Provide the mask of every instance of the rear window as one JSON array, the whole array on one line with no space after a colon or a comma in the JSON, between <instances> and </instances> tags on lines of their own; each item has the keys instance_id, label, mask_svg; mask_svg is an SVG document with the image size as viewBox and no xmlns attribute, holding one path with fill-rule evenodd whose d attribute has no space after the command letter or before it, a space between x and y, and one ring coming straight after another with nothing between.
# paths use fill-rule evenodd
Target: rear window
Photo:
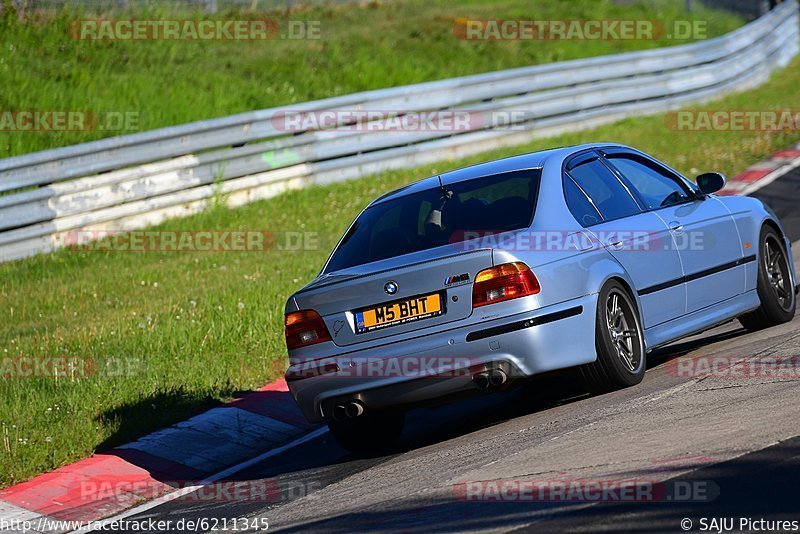
<instances>
[{"instance_id":1,"label":"rear window","mask_svg":"<svg viewBox=\"0 0 800 534\"><path fill-rule=\"evenodd\" d=\"M377 204L365 210L353 224L332 255L325 271L330 272L466 240L475 237L528 227L532 223L540 175L540 169L529 169L483 177L422 191Z\"/></svg>"}]
</instances>

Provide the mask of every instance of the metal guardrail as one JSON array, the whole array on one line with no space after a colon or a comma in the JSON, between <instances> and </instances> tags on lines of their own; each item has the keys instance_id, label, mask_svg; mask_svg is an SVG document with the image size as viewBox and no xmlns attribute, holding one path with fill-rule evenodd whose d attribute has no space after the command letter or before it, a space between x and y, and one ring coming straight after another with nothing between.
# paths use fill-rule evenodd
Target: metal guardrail
<instances>
[{"instance_id":1,"label":"metal guardrail","mask_svg":"<svg viewBox=\"0 0 800 534\"><path fill-rule=\"evenodd\" d=\"M412 167L448 158L457 158L503 146L511 146L568 129L587 128L629 116L663 111L760 84L776 69L786 65L800 50L797 3L793 0L745 26L723 36L698 43L535 66L353 94L117 137L0 160L0 231L0 262L55 250L80 230L129 230L159 223L165 219L197 213L221 196L231 207L270 197L285 190L363 176L389 169ZM416 112L430 110L450 110L470 113L469 127L455 131L354 131L345 129L288 131L280 127L280 116L294 112L318 112L327 110ZM512 124L493 123L499 115L512 118Z\"/></svg>"}]
</instances>

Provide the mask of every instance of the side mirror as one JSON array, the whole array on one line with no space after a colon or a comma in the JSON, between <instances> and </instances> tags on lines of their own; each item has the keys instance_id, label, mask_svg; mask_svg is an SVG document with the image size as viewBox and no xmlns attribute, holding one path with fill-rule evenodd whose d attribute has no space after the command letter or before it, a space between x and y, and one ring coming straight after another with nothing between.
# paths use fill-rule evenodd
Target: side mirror
<instances>
[{"instance_id":1,"label":"side mirror","mask_svg":"<svg viewBox=\"0 0 800 534\"><path fill-rule=\"evenodd\" d=\"M711 194L720 191L726 185L726 179L723 174L715 172L708 172L699 175L696 179L696 182L701 192L705 194Z\"/></svg>"}]
</instances>

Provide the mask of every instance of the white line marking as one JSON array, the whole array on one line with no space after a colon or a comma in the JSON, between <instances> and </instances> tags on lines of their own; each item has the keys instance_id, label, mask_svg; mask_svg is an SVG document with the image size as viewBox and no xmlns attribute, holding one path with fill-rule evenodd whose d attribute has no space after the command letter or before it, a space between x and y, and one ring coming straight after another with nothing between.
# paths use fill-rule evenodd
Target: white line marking
<instances>
[{"instance_id":1,"label":"white line marking","mask_svg":"<svg viewBox=\"0 0 800 534\"><path fill-rule=\"evenodd\" d=\"M327 426L323 426L293 441L236 465L226 469L201 481L195 485L179 489L171 493L164 495L159 498L126 511L116 516L101 521L107 522L118 521L144 512L198 490L219 480L243 470L271 457L282 453L301 444L316 438L328 431ZM85 528L71 531L77 533L92 532L97 530Z\"/></svg>"},{"instance_id":2,"label":"white line marking","mask_svg":"<svg viewBox=\"0 0 800 534\"><path fill-rule=\"evenodd\" d=\"M4 501L0 501L0 520L3 520L7 523L29 521L33 521L46 516Z\"/></svg>"},{"instance_id":3,"label":"white line marking","mask_svg":"<svg viewBox=\"0 0 800 534\"><path fill-rule=\"evenodd\" d=\"M759 180L746 187L742 191L735 193L739 195L748 195L770 184L780 177L786 174L800 165L800 158L798 158L774 170Z\"/></svg>"}]
</instances>

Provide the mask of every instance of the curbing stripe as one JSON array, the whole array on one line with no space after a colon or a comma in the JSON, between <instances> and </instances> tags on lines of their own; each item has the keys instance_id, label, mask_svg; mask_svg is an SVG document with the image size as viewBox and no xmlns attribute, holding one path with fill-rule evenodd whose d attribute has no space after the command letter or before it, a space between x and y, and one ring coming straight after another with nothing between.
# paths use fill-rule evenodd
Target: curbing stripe
<instances>
[{"instance_id":1,"label":"curbing stripe","mask_svg":"<svg viewBox=\"0 0 800 534\"><path fill-rule=\"evenodd\" d=\"M265 450L265 443L269 448L297 436L303 430L276 420L244 411L237 408L227 408L214 412L208 412L183 423L149 435L133 443L122 446L120 449L133 448L210 474ZM214 431L215 428L226 427L225 431ZM247 431L254 432L248 438ZM231 439L234 434L237 438Z\"/></svg>"},{"instance_id":2,"label":"curbing stripe","mask_svg":"<svg viewBox=\"0 0 800 534\"><path fill-rule=\"evenodd\" d=\"M748 195L767 185L800 165L800 142L794 147L775 153L767 160L755 164L731 179L720 193L722 195Z\"/></svg>"},{"instance_id":3,"label":"curbing stripe","mask_svg":"<svg viewBox=\"0 0 800 534\"><path fill-rule=\"evenodd\" d=\"M262 442L280 443L293 436L296 432L296 427L278 420L265 417L237 408L229 408L216 408L189 420L177 424L175 428L191 428L197 431L212 434L221 434L235 443L256 449L263 449Z\"/></svg>"},{"instance_id":4,"label":"curbing stripe","mask_svg":"<svg viewBox=\"0 0 800 534\"><path fill-rule=\"evenodd\" d=\"M308 423L297 405L290 396L285 379L281 379L265 386L256 392L231 402L228 406L238 408L285 422L291 425L306 428L312 428L316 425Z\"/></svg>"},{"instance_id":5,"label":"curbing stripe","mask_svg":"<svg viewBox=\"0 0 800 534\"><path fill-rule=\"evenodd\" d=\"M287 451L297 446L317 438L328 431L327 427L321 426L288 443L240 463L197 483L196 485L182 488L112 517L107 518L107 521L116 521L135 516L168 502L189 494L218 481L231 477L241 471ZM94 530L86 528L73 531L75 533L86 533Z\"/></svg>"},{"instance_id":6,"label":"curbing stripe","mask_svg":"<svg viewBox=\"0 0 800 534\"><path fill-rule=\"evenodd\" d=\"M106 455L98 455L87 459L0 492L0 498L7 503L56 519L64 520L75 519L99 519L106 515L115 513L140 503L144 498L143 492L162 494L173 489L151 477L147 470L127 462L119 457ZM88 495L99 496L103 494L104 498L89 499Z\"/></svg>"},{"instance_id":7,"label":"curbing stripe","mask_svg":"<svg viewBox=\"0 0 800 534\"><path fill-rule=\"evenodd\" d=\"M188 480L195 480L203 477L203 472L165 459L160 457L154 456L135 449L114 449L104 454L116 456L127 462L146 469L154 479L167 481Z\"/></svg>"},{"instance_id":8,"label":"curbing stripe","mask_svg":"<svg viewBox=\"0 0 800 534\"><path fill-rule=\"evenodd\" d=\"M0 517L7 523L0 530L0 534L26 534L42 532L33 528L25 530L26 522L30 522L33 527L39 526L40 520L44 520L45 516L30 511L26 509L15 506L11 504L0 501Z\"/></svg>"},{"instance_id":9,"label":"curbing stripe","mask_svg":"<svg viewBox=\"0 0 800 534\"><path fill-rule=\"evenodd\" d=\"M185 490L213 473L230 471L230 466L247 464L248 459L260 458L282 448L312 428L303 418L290 395L285 380L278 380L253 393L130 443L36 477L28 481L0 491L0 521L17 519L38 520L42 518L89 521L110 517L162 496Z\"/></svg>"},{"instance_id":10,"label":"curbing stripe","mask_svg":"<svg viewBox=\"0 0 800 534\"><path fill-rule=\"evenodd\" d=\"M156 456L193 468L205 473L214 471L224 468L225 460L218 457L220 449L225 450L226 440L189 429L178 429L171 427L145 437L135 442L124 445L120 449L132 448ZM247 454L240 449L233 452L236 455Z\"/></svg>"}]
</instances>

